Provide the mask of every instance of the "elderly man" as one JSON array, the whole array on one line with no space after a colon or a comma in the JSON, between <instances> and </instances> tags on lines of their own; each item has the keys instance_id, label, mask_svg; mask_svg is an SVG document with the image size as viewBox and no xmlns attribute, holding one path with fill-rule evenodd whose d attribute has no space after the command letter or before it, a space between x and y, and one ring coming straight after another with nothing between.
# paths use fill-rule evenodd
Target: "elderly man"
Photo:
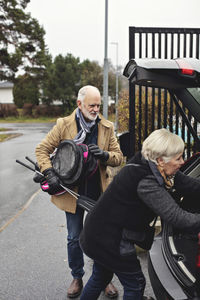
<instances>
[{"instance_id":1,"label":"elderly man","mask_svg":"<svg viewBox=\"0 0 200 300\"><path fill-rule=\"evenodd\" d=\"M79 91L77 101L77 108L69 116L58 119L56 124L41 143L36 148L36 157L41 171L46 177L50 188L57 190L59 186L59 180L54 171L50 159L50 155L58 146L61 141L65 139L71 139L77 144L85 143L98 161L98 170L90 179L74 189L78 193L89 197L95 200L99 198L100 194L105 191L110 181L109 171L107 166L119 166L122 162L123 156L114 133L114 128L112 123L99 114L101 102L101 96L99 90L93 86L84 86ZM58 196L52 195L52 202L59 208L65 211L66 215L68 235L68 260L73 280L68 289L68 298L74 298L79 296L83 287L83 283L82 278L84 274L84 266L83 253L79 245L79 236L83 226L84 210L76 205L76 200L70 194L66 193ZM111 298L117 297L118 292L111 282L105 290L105 294Z\"/></svg>"}]
</instances>

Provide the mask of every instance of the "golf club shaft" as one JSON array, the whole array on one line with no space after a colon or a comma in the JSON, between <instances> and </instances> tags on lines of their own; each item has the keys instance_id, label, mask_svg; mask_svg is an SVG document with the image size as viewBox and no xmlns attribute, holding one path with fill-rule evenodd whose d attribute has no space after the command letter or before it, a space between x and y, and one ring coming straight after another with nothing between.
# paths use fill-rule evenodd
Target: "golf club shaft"
<instances>
[{"instance_id":1,"label":"golf club shaft","mask_svg":"<svg viewBox=\"0 0 200 300\"><path fill-rule=\"evenodd\" d=\"M35 172L44 177L44 176L45 175L40 172L34 169L28 165L18 160L16 160L16 162L27 168L32 171Z\"/></svg>"},{"instance_id":2,"label":"golf club shaft","mask_svg":"<svg viewBox=\"0 0 200 300\"><path fill-rule=\"evenodd\" d=\"M36 163L27 156L24 158L26 159L30 162L36 167L37 166Z\"/></svg>"},{"instance_id":3,"label":"golf club shaft","mask_svg":"<svg viewBox=\"0 0 200 300\"><path fill-rule=\"evenodd\" d=\"M77 199L80 195L70 189L66 187L61 184L60 185L61 187L68 192Z\"/></svg>"},{"instance_id":4,"label":"golf club shaft","mask_svg":"<svg viewBox=\"0 0 200 300\"><path fill-rule=\"evenodd\" d=\"M35 169L34 169L26 164L18 160L16 160L16 162L29 169L34 172L35 172Z\"/></svg>"},{"instance_id":5,"label":"golf club shaft","mask_svg":"<svg viewBox=\"0 0 200 300\"><path fill-rule=\"evenodd\" d=\"M16 162L27 168L32 171L35 172L40 175L44 177L45 177L44 174L43 174L40 172L34 169L28 165L18 160L16 160ZM68 192L77 199L79 196L80 195L70 189L66 187L61 184L60 185L61 187ZM36 164L27 157L25 158L28 160L35 165Z\"/></svg>"}]
</instances>

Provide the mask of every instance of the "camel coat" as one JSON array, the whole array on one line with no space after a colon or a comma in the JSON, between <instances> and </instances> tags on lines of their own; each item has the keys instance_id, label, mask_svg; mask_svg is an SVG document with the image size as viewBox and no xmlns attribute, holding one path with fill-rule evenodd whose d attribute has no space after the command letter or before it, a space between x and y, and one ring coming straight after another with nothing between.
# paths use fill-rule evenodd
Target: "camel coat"
<instances>
[{"instance_id":1,"label":"camel coat","mask_svg":"<svg viewBox=\"0 0 200 300\"><path fill-rule=\"evenodd\" d=\"M75 117L76 110L74 110L72 114L66 117L57 119L56 125L53 128L41 142L37 145L35 153L36 155L37 161L41 171L42 172L48 168L52 167L50 159L50 155L58 146L60 142L65 139L74 139L77 134L77 125ZM116 138L114 132L114 128L112 123L104 118L101 114L100 117L100 121L98 124L98 138L97 143L100 148L105 151L109 152L109 158L107 162L103 164L99 161L100 183L101 189L103 193L112 179L111 178L107 166L113 167L118 166L122 163L123 156ZM76 200L73 196L68 193L57 196L51 196L51 201L60 209L68 212L75 213L76 209ZM78 186L73 189L76 193L78 190Z\"/></svg>"}]
</instances>

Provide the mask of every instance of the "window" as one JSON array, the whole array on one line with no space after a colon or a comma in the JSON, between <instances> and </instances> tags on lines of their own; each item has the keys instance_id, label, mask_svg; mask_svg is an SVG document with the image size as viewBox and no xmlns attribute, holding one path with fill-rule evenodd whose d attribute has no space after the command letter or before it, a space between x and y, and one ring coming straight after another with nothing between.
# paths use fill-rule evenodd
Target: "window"
<instances>
[{"instance_id":1,"label":"window","mask_svg":"<svg viewBox=\"0 0 200 300\"><path fill-rule=\"evenodd\" d=\"M199 105L200 103L200 88L198 87L194 88L189 88L187 89L198 103Z\"/></svg>"}]
</instances>

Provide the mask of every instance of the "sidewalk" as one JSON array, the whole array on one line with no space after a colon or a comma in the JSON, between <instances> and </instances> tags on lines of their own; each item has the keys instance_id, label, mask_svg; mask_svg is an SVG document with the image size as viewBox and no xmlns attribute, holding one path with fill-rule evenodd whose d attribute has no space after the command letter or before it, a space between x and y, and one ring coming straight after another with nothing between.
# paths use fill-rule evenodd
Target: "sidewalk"
<instances>
[{"instance_id":1,"label":"sidewalk","mask_svg":"<svg viewBox=\"0 0 200 300\"><path fill-rule=\"evenodd\" d=\"M67 290L72 278L67 264L66 243L66 225L65 214L51 203L49 195L40 191L35 197L27 209L7 227L0 233L0 251L1 255L0 264L0 300L67 300ZM91 273L92 261L85 256L85 271L84 282L87 281ZM121 285L116 277L114 277L114 283L119 289L119 299L122 299L122 289ZM147 295L151 296L152 292L147 278ZM104 300L108 300L103 293L99 299ZM146 264L145 258L143 263ZM146 277L149 275L145 274Z\"/></svg>"}]
</instances>

